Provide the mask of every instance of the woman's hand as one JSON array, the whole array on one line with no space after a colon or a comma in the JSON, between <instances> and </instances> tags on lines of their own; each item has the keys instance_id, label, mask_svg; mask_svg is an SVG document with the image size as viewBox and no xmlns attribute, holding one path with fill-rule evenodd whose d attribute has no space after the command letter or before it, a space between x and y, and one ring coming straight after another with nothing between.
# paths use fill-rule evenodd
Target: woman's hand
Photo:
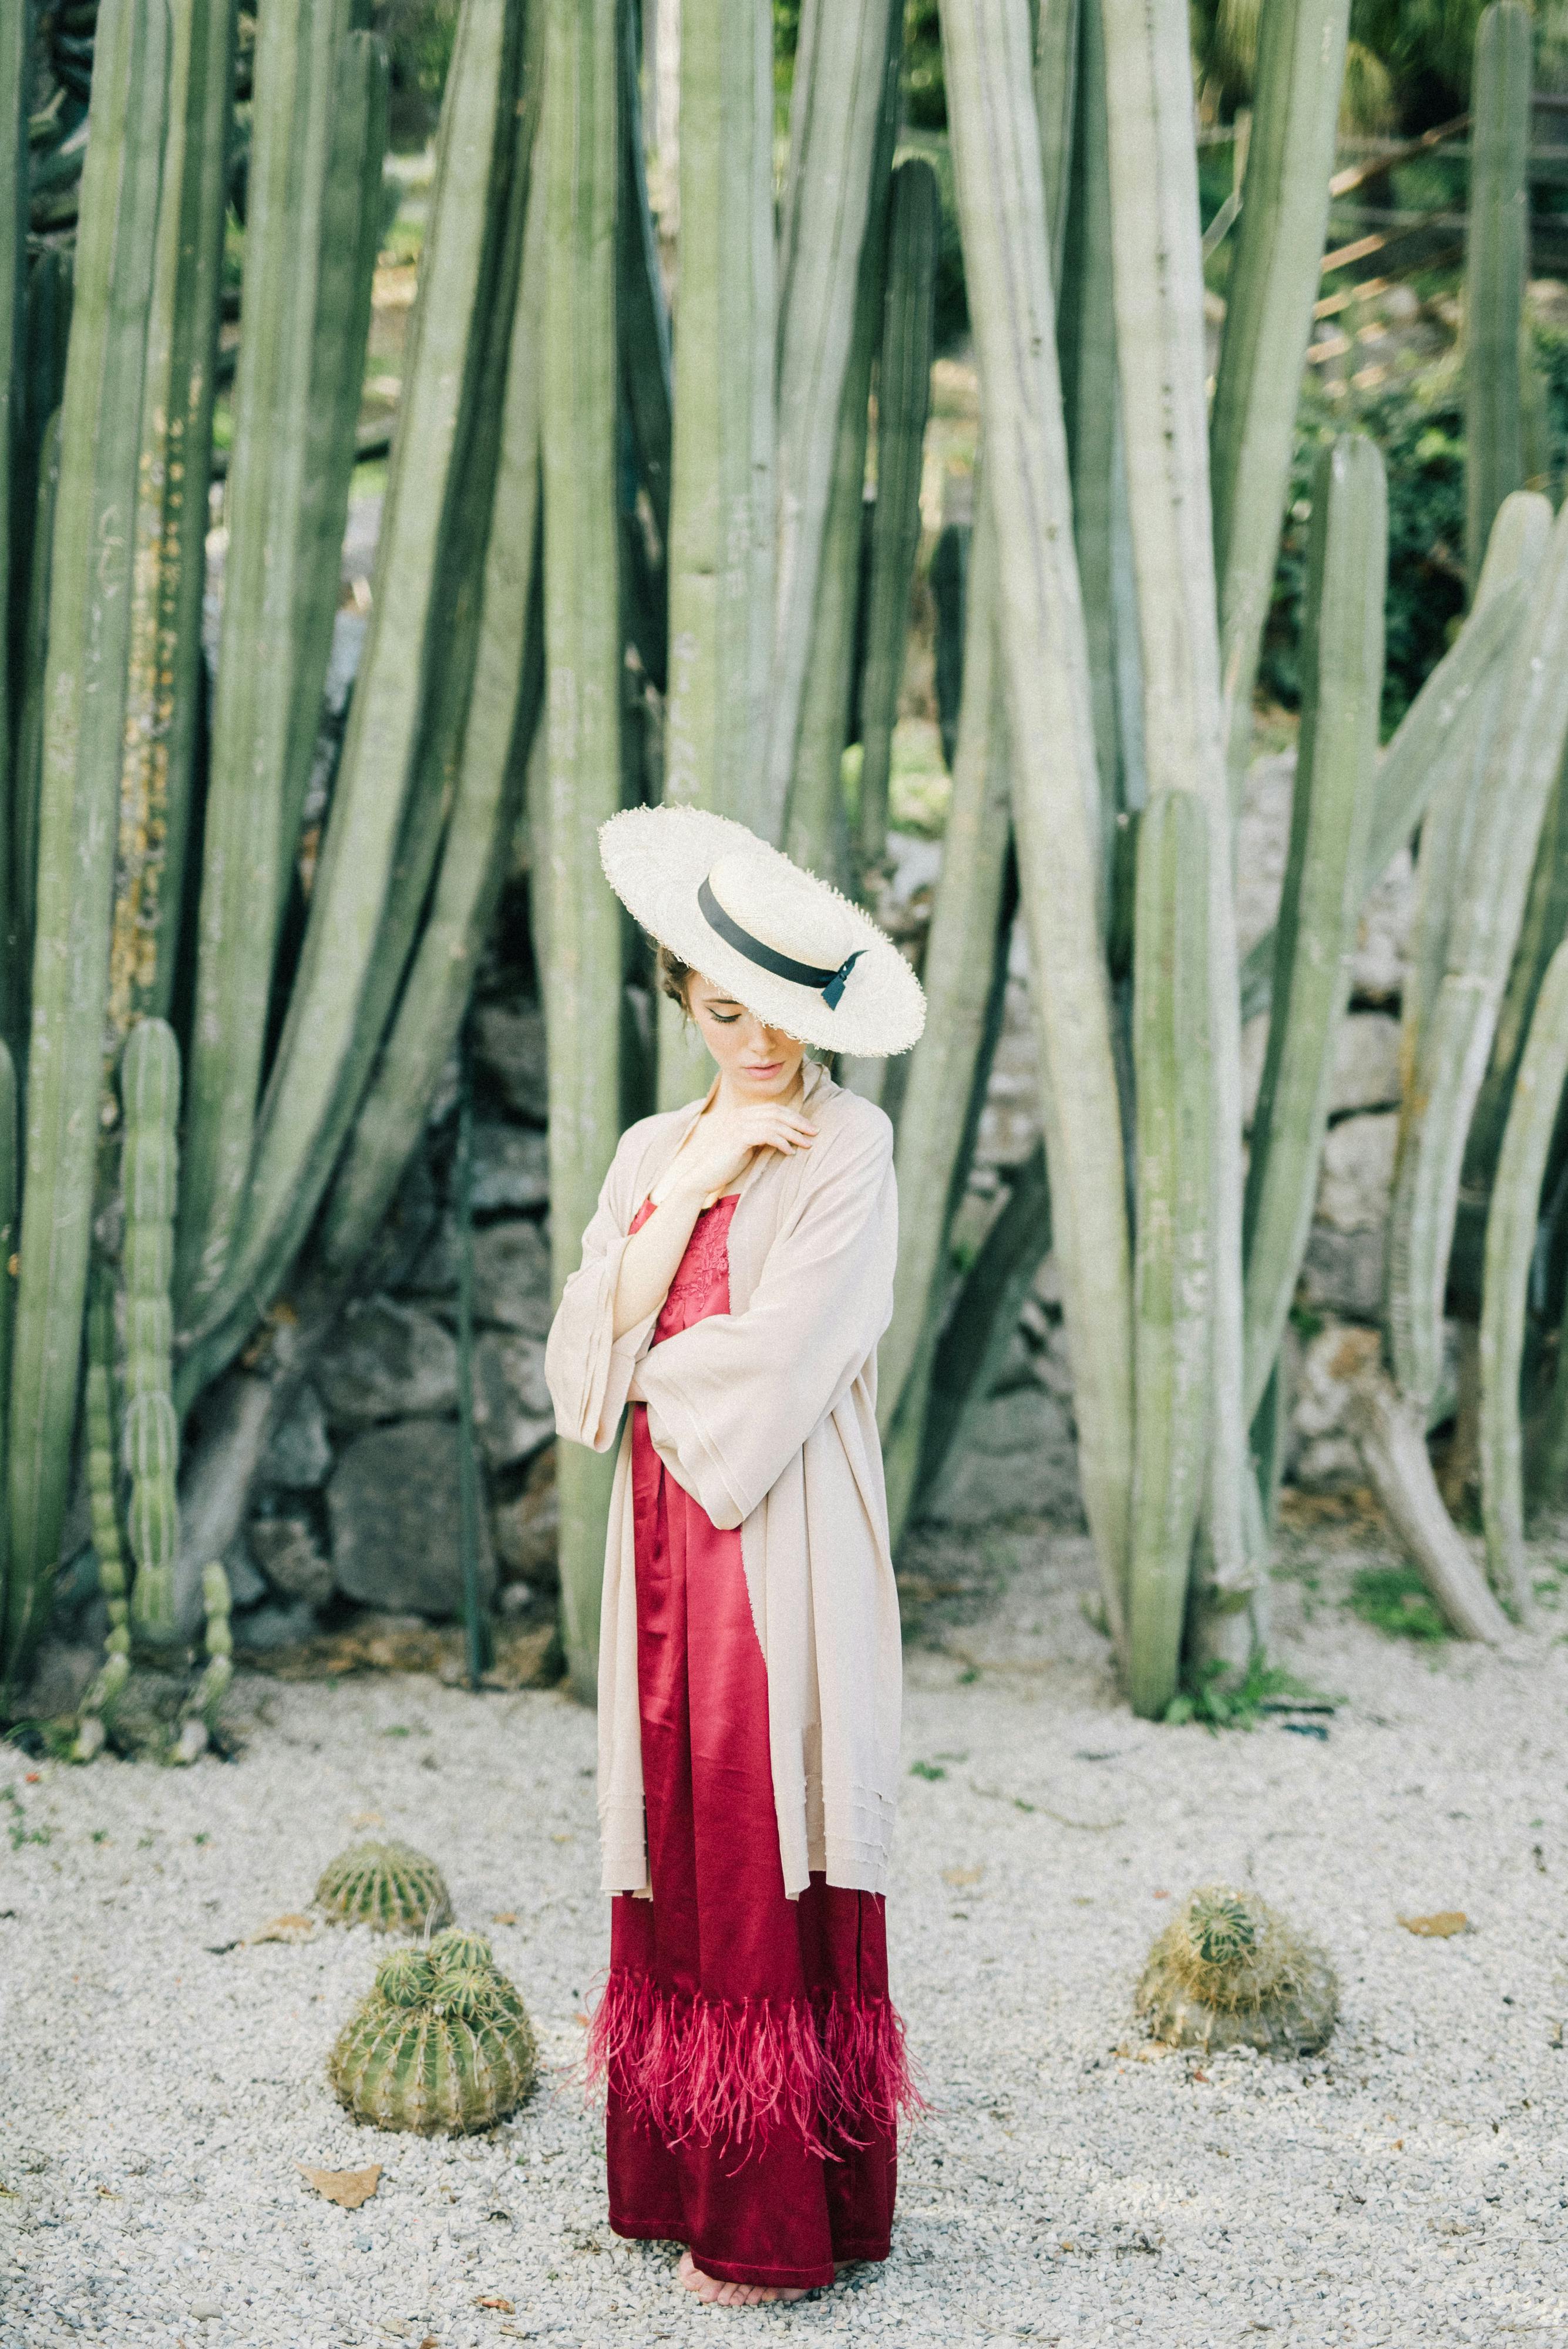
<instances>
[{"instance_id":1,"label":"woman's hand","mask_svg":"<svg viewBox=\"0 0 1568 2349\"><path fill-rule=\"evenodd\" d=\"M715 1108L701 1117L670 1167L668 1185L656 1186L655 1198L671 1198L679 1195L705 1201L722 1193L737 1179L757 1149L773 1149L786 1156L810 1148L817 1129L798 1112L773 1103L753 1103L730 1109Z\"/></svg>"}]
</instances>

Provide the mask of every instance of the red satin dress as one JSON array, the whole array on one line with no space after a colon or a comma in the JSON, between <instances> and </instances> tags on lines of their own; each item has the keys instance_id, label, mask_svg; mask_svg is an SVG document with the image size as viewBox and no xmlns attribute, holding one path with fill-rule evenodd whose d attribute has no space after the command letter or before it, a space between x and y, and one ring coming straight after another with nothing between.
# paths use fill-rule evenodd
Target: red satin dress
<instances>
[{"instance_id":1,"label":"red satin dress","mask_svg":"<svg viewBox=\"0 0 1568 2349\"><path fill-rule=\"evenodd\" d=\"M766 1670L746 1590L739 1529L719 1529L668 1471L648 1435L645 1406L633 1404L631 1454L642 1758L651 1897L613 1897L610 1972L590 2031L590 2072L606 2085L609 2222L619 2236L685 2243L700 2269L721 2281L787 2287L830 2284L837 2262L886 2258L895 2195L897 2116L919 2105L888 1992L883 1897L828 1885L818 1872L795 1901L784 1897L769 1747ZM728 1195L700 1216L655 1327L654 1343L729 1308L727 1236L737 1198ZM630 1227L634 1232L653 1210L647 1201Z\"/></svg>"}]
</instances>

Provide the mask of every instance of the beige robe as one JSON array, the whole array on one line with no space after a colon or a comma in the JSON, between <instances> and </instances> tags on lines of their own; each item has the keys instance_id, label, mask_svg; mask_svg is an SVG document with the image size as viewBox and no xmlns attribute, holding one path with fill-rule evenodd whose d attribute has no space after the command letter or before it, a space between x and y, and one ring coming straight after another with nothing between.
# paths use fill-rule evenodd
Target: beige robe
<instances>
[{"instance_id":1,"label":"beige robe","mask_svg":"<svg viewBox=\"0 0 1568 2349\"><path fill-rule=\"evenodd\" d=\"M614 1340L611 1309L629 1224L704 1104L644 1118L623 1134L550 1330L545 1367L560 1435L604 1451L615 1441L635 1367L651 1439L670 1472L721 1529L739 1526L748 1595L767 1670L772 1767L785 1895L794 1899L817 1869L835 1886L884 1891L896 1803L902 1652L876 1413L876 1346L891 1316L898 1227L891 1126L884 1112L808 1062L804 1107L819 1131L810 1150L787 1156L767 1150L751 1163L729 1228L730 1309L649 1347L658 1310ZM611 1496L598 1664L599 1802L605 1890L649 1889L641 1771L629 1420L622 1432Z\"/></svg>"}]
</instances>

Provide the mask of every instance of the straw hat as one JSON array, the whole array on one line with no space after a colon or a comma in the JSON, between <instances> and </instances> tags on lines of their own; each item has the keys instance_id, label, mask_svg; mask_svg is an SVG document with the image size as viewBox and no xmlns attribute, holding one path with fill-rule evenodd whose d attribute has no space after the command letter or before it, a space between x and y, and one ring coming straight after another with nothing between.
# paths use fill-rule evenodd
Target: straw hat
<instances>
[{"instance_id":1,"label":"straw hat","mask_svg":"<svg viewBox=\"0 0 1568 2349\"><path fill-rule=\"evenodd\" d=\"M889 1057L912 1048L925 1026L925 999L918 978L897 947L863 909L733 820L691 807L669 804L624 810L599 827L601 859L608 882L642 927L693 969L727 990L763 1022L806 1044L858 1057Z\"/></svg>"}]
</instances>

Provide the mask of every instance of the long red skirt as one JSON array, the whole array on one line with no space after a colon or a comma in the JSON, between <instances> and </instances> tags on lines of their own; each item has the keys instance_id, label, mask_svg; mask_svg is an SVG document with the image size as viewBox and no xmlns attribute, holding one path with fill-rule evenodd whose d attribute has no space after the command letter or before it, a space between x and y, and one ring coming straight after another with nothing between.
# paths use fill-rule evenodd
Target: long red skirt
<instances>
[{"instance_id":1,"label":"long red skirt","mask_svg":"<svg viewBox=\"0 0 1568 2349\"><path fill-rule=\"evenodd\" d=\"M642 1758L652 1899L620 1894L612 1900L610 1973L590 2032L590 2071L605 2082L610 2226L620 2236L685 2243L702 2271L725 2282L806 2288L832 2282L836 2263L887 2257L895 2192L897 2116L919 2103L909 2078L900 2023L888 1997L883 1898L828 1885L819 1873L794 1902L784 1892L769 1748L765 1665L747 1597L739 1530L721 1530L666 1471L647 1433L645 1408L633 1405L632 1459ZM728 1305L727 1235L732 1195L700 1216L655 1330L655 1342Z\"/></svg>"}]
</instances>

